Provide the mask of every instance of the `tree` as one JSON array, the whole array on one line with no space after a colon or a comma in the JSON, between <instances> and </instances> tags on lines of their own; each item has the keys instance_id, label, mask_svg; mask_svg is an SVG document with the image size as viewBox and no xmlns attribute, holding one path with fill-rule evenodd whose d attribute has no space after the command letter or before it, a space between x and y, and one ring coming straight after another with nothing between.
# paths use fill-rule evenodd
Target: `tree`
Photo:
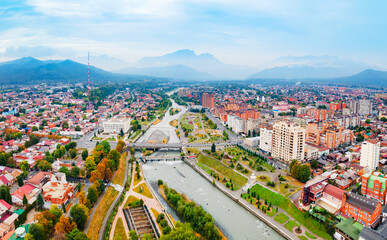
<instances>
[{"instance_id":1,"label":"tree","mask_svg":"<svg viewBox=\"0 0 387 240\"><path fill-rule=\"evenodd\" d=\"M71 221L71 219L62 215L59 220L57 224L55 225L55 229L57 232L61 232L67 234L71 232L73 230L77 228L77 226L75 222Z\"/></svg>"},{"instance_id":2,"label":"tree","mask_svg":"<svg viewBox=\"0 0 387 240\"><path fill-rule=\"evenodd\" d=\"M82 151L82 155L81 155L83 160L87 160L86 159L88 156L88 151L89 150L85 149Z\"/></svg>"},{"instance_id":3,"label":"tree","mask_svg":"<svg viewBox=\"0 0 387 240\"><path fill-rule=\"evenodd\" d=\"M180 239L189 240L199 240L199 239L195 234L189 223L185 223L177 222L176 224L176 228L172 229L170 233L166 235L162 235L160 239L163 240L182 240Z\"/></svg>"},{"instance_id":4,"label":"tree","mask_svg":"<svg viewBox=\"0 0 387 240\"><path fill-rule=\"evenodd\" d=\"M11 196L9 187L5 185L1 185L3 186L0 186L0 199L2 199L7 202L7 203L12 204L12 198Z\"/></svg>"},{"instance_id":5,"label":"tree","mask_svg":"<svg viewBox=\"0 0 387 240\"><path fill-rule=\"evenodd\" d=\"M23 195L23 197L22 202L24 206L25 204L25 207L28 203L28 201L25 195Z\"/></svg>"},{"instance_id":6,"label":"tree","mask_svg":"<svg viewBox=\"0 0 387 240\"><path fill-rule=\"evenodd\" d=\"M105 140L103 141L98 145L102 145L106 156L107 153L108 154L111 149L109 142L108 142Z\"/></svg>"},{"instance_id":7,"label":"tree","mask_svg":"<svg viewBox=\"0 0 387 240\"><path fill-rule=\"evenodd\" d=\"M95 203L98 199L98 194L96 189L92 186L90 188L89 186L87 197L88 201L89 199L91 204Z\"/></svg>"},{"instance_id":8,"label":"tree","mask_svg":"<svg viewBox=\"0 0 387 240\"><path fill-rule=\"evenodd\" d=\"M55 224L58 220L59 221L60 218L63 214L63 212L57 205L53 204L52 206L51 204L50 211L49 209L50 213L52 213L55 217Z\"/></svg>"},{"instance_id":9,"label":"tree","mask_svg":"<svg viewBox=\"0 0 387 240\"><path fill-rule=\"evenodd\" d=\"M120 132L120 136L123 137L124 135L123 129L121 127Z\"/></svg>"},{"instance_id":10,"label":"tree","mask_svg":"<svg viewBox=\"0 0 387 240\"><path fill-rule=\"evenodd\" d=\"M317 169L318 165L318 163L316 159L313 159L311 162L311 166L313 169Z\"/></svg>"},{"instance_id":11,"label":"tree","mask_svg":"<svg viewBox=\"0 0 387 240\"><path fill-rule=\"evenodd\" d=\"M304 164L300 167L299 174L299 180L304 183L306 183L309 179L311 174L310 167L308 164Z\"/></svg>"},{"instance_id":12,"label":"tree","mask_svg":"<svg viewBox=\"0 0 387 240\"><path fill-rule=\"evenodd\" d=\"M212 153L216 152L216 147L214 143L211 145L211 151Z\"/></svg>"},{"instance_id":13,"label":"tree","mask_svg":"<svg viewBox=\"0 0 387 240\"><path fill-rule=\"evenodd\" d=\"M28 232L32 235L34 239L38 240L39 239L48 239L47 233L46 233L44 225L38 222L39 223L34 223L30 225Z\"/></svg>"},{"instance_id":14,"label":"tree","mask_svg":"<svg viewBox=\"0 0 387 240\"><path fill-rule=\"evenodd\" d=\"M81 230L83 230L85 226L85 224L88 218L89 211L87 207L85 205L81 204L76 204L71 208L70 212L70 216L75 223L76 223L78 228Z\"/></svg>"},{"instance_id":15,"label":"tree","mask_svg":"<svg viewBox=\"0 0 387 240\"><path fill-rule=\"evenodd\" d=\"M70 157L73 159L77 156L77 152L76 149L72 149L68 152L70 153Z\"/></svg>"},{"instance_id":16,"label":"tree","mask_svg":"<svg viewBox=\"0 0 387 240\"><path fill-rule=\"evenodd\" d=\"M107 156L107 158L113 161L114 169L111 170L116 170L118 168L121 155L119 151L115 150L111 150Z\"/></svg>"},{"instance_id":17,"label":"tree","mask_svg":"<svg viewBox=\"0 0 387 240\"><path fill-rule=\"evenodd\" d=\"M89 174L96 169L96 164L94 158L95 157L90 156L88 157L87 158L85 162L85 167L88 173Z\"/></svg>"},{"instance_id":18,"label":"tree","mask_svg":"<svg viewBox=\"0 0 387 240\"><path fill-rule=\"evenodd\" d=\"M368 124L370 124L371 120L370 119L366 119L365 122Z\"/></svg>"},{"instance_id":19,"label":"tree","mask_svg":"<svg viewBox=\"0 0 387 240\"><path fill-rule=\"evenodd\" d=\"M69 170L66 166L62 166L61 168L60 166L59 172L61 172L66 174L66 176L69 176Z\"/></svg>"},{"instance_id":20,"label":"tree","mask_svg":"<svg viewBox=\"0 0 387 240\"><path fill-rule=\"evenodd\" d=\"M18 186L20 187L24 185L24 183L23 174L19 175L17 178Z\"/></svg>"},{"instance_id":21,"label":"tree","mask_svg":"<svg viewBox=\"0 0 387 240\"><path fill-rule=\"evenodd\" d=\"M32 234L28 233L27 233L24 238L24 240L35 240L35 239Z\"/></svg>"},{"instance_id":22,"label":"tree","mask_svg":"<svg viewBox=\"0 0 387 240\"><path fill-rule=\"evenodd\" d=\"M41 194L38 194L37 199L37 206L40 208L42 208L44 204L44 200Z\"/></svg>"},{"instance_id":23,"label":"tree","mask_svg":"<svg viewBox=\"0 0 387 240\"><path fill-rule=\"evenodd\" d=\"M81 191L78 196L79 200L79 203L84 205L85 203L86 205L87 200L85 191Z\"/></svg>"},{"instance_id":24,"label":"tree","mask_svg":"<svg viewBox=\"0 0 387 240\"><path fill-rule=\"evenodd\" d=\"M29 168L28 162L26 161L22 161L19 166L20 168L23 172L27 172Z\"/></svg>"},{"instance_id":25,"label":"tree","mask_svg":"<svg viewBox=\"0 0 387 240\"><path fill-rule=\"evenodd\" d=\"M78 177L80 173L80 168L76 166L72 167L72 168L70 172L70 176L74 177Z\"/></svg>"},{"instance_id":26,"label":"tree","mask_svg":"<svg viewBox=\"0 0 387 240\"><path fill-rule=\"evenodd\" d=\"M139 238L135 230L131 230L129 233L129 239L132 240L138 240Z\"/></svg>"},{"instance_id":27,"label":"tree","mask_svg":"<svg viewBox=\"0 0 387 240\"><path fill-rule=\"evenodd\" d=\"M69 128L69 125L67 121L64 121L62 125L62 128L65 129Z\"/></svg>"},{"instance_id":28,"label":"tree","mask_svg":"<svg viewBox=\"0 0 387 240\"><path fill-rule=\"evenodd\" d=\"M382 117L380 120L383 122L387 122L387 118L386 117Z\"/></svg>"},{"instance_id":29,"label":"tree","mask_svg":"<svg viewBox=\"0 0 387 240\"><path fill-rule=\"evenodd\" d=\"M80 230L76 228L74 229L67 235L67 239L70 240L89 240L89 239L86 234L80 231Z\"/></svg>"},{"instance_id":30,"label":"tree","mask_svg":"<svg viewBox=\"0 0 387 240\"><path fill-rule=\"evenodd\" d=\"M75 131L81 131L81 129L79 125L78 124L75 128Z\"/></svg>"},{"instance_id":31,"label":"tree","mask_svg":"<svg viewBox=\"0 0 387 240\"><path fill-rule=\"evenodd\" d=\"M39 127L34 126L33 126L31 130L33 132L40 130L37 128Z\"/></svg>"}]
</instances>

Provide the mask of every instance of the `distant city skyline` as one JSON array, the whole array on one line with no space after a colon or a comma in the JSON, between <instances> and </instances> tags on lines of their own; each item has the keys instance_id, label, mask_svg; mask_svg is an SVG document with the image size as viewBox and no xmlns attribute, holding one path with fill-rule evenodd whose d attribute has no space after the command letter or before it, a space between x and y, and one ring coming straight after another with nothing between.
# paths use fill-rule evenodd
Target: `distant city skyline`
<instances>
[{"instance_id":1,"label":"distant city skyline","mask_svg":"<svg viewBox=\"0 0 387 240\"><path fill-rule=\"evenodd\" d=\"M366 2L362 1L326 1L322 2L300 1L202 1L147 0L141 1L118 0L111 2L100 0L33 0L17 1L5 0L0 3L1 34L0 43L0 60L3 61L30 56L42 59L73 59L86 56L89 50L93 56L105 55L131 63L147 56L159 56L181 49L192 49L199 54L210 53L225 63L250 65L263 68L282 56L336 56L365 63L387 69L387 48L385 44L387 24L384 13L387 6L387 2L381 1Z\"/></svg>"}]
</instances>

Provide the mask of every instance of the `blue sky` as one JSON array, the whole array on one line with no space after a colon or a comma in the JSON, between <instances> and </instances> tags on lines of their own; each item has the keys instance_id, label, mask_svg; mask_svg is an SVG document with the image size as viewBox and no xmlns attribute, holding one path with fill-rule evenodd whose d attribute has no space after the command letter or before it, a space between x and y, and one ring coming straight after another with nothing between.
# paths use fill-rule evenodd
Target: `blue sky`
<instances>
[{"instance_id":1,"label":"blue sky","mask_svg":"<svg viewBox=\"0 0 387 240\"><path fill-rule=\"evenodd\" d=\"M290 0L275 1L271 0L241 0L237 1L221 0L116 0L112 1L102 0L0 0L0 60L9 60L29 55L43 59L54 58L58 59L71 58L87 55L87 50L96 55L106 54L132 63L144 56L156 56L182 49L192 49L199 53L211 53L224 62L235 64L247 64L253 66L264 66L281 56L328 55L355 60L387 68L387 19L385 14L387 7L387 1L330 0L320 1L300 0L296 1Z\"/></svg>"}]
</instances>

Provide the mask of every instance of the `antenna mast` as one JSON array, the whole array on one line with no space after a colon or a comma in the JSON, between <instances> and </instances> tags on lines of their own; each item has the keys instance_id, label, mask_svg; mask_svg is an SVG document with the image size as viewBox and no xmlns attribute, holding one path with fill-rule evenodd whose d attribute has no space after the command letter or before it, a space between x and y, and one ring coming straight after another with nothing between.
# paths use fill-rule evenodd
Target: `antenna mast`
<instances>
[{"instance_id":1,"label":"antenna mast","mask_svg":"<svg viewBox=\"0 0 387 240\"><path fill-rule=\"evenodd\" d=\"M88 51L88 96L90 93L91 86L90 83L90 54Z\"/></svg>"}]
</instances>

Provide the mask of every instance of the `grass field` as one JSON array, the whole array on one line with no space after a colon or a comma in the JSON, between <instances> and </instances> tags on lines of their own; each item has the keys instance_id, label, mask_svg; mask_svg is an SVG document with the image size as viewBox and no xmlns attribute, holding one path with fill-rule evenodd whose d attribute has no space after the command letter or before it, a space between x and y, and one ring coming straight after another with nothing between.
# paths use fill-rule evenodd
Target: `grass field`
<instances>
[{"instance_id":1,"label":"grass field","mask_svg":"<svg viewBox=\"0 0 387 240\"><path fill-rule=\"evenodd\" d=\"M280 223L283 224L290 219L289 218L287 215L286 215L282 213L280 213L274 217L275 220Z\"/></svg>"},{"instance_id":2,"label":"grass field","mask_svg":"<svg viewBox=\"0 0 387 240\"><path fill-rule=\"evenodd\" d=\"M293 231L294 228L299 226L299 224L293 220L288 221L285 225L285 226L290 232L294 232Z\"/></svg>"},{"instance_id":3,"label":"grass field","mask_svg":"<svg viewBox=\"0 0 387 240\"><path fill-rule=\"evenodd\" d=\"M118 218L117 222L115 227L113 240L122 240L127 239L127 237L124 227L123 223L122 218Z\"/></svg>"},{"instance_id":4,"label":"grass field","mask_svg":"<svg viewBox=\"0 0 387 240\"><path fill-rule=\"evenodd\" d=\"M261 186L257 184L252 187L250 191L253 191L259 194L260 198L264 200L266 199L274 205L284 210L298 222L310 230L310 231L319 236L326 239L332 239L329 234L325 230L323 224L318 221L311 216L305 217L304 213L297 209L294 205L288 198L281 195Z\"/></svg>"},{"instance_id":5,"label":"grass field","mask_svg":"<svg viewBox=\"0 0 387 240\"><path fill-rule=\"evenodd\" d=\"M104 219L111 204L112 204L118 193L114 188L110 186L106 191L105 195L103 197L96 208L95 212L91 221L89 229L87 233L88 237L93 240L98 239L99 234L101 230L102 223Z\"/></svg>"},{"instance_id":6,"label":"grass field","mask_svg":"<svg viewBox=\"0 0 387 240\"><path fill-rule=\"evenodd\" d=\"M204 156L203 154L199 154L198 157L198 162L206 165L212 168L217 171L224 176L229 179L232 179L234 183L235 183L239 186L243 186L247 183L248 179L240 174L229 168L225 166L219 161L208 156Z\"/></svg>"},{"instance_id":7,"label":"grass field","mask_svg":"<svg viewBox=\"0 0 387 240\"><path fill-rule=\"evenodd\" d=\"M196 148L186 148L187 152L189 151L191 154L199 155L200 154L200 150Z\"/></svg>"},{"instance_id":8,"label":"grass field","mask_svg":"<svg viewBox=\"0 0 387 240\"><path fill-rule=\"evenodd\" d=\"M306 230L305 233L307 237L313 239L315 239L318 238L308 232Z\"/></svg>"},{"instance_id":9,"label":"grass field","mask_svg":"<svg viewBox=\"0 0 387 240\"><path fill-rule=\"evenodd\" d=\"M116 172L112 181L113 184L118 184L122 186L123 185L123 181L125 176L126 167L127 163L126 159L128 154L128 152L126 152L121 155L120 162L119 166Z\"/></svg>"},{"instance_id":10,"label":"grass field","mask_svg":"<svg viewBox=\"0 0 387 240\"><path fill-rule=\"evenodd\" d=\"M298 236L299 239L304 240L308 240L308 238L304 236Z\"/></svg>"},{"instance_id":11,"label":"grass field","mask_svg":"<svg viewBox=\"0 0 387 240\"><path fill-rule=\"evenodd\" d=\"M124 207L125 207L129 206L129 204L138 200L139 200L139 199L131 195L130 195L125 203Z\"/></svg>"},{"instance_id":12,"label":"grass field","mask_svg":"<svg viewBox=\"0 0 387 240\"><path fill-rule=\"evenodd\" d=\"M134 191L145 196L149 198L153 198L153 197L150 191L145 183L143 183L141 184L132 190ZM141 190L142 188L142 192Z\"/></svg>"}]
</instances>

